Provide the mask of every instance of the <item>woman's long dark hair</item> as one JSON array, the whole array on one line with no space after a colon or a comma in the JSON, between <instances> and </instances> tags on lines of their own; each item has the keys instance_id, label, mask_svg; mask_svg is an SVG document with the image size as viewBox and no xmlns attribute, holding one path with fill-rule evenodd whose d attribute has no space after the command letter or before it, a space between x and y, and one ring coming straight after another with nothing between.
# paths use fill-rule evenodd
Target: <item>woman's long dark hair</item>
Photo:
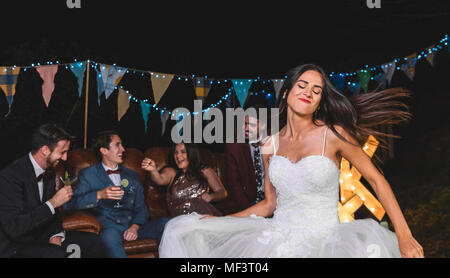
<instances>
[{"instance_id":1,"label":"woman's long dark hair","mask_svg":"<svg viewBox=\"0 0 450 278\"><path fill-rule=\"evenodd\" d=\"M202 184L208 184L202 172L202 170L208 167L207 165L200 163L199 154L196 145L189 143L182 143L185 145L187 157L189 164L185 174L187 179L191 181L195 179L199 181ZM175 161L174 157L175 151L177 144L172 144L171 149L168 156L168 166L174 168L176 171L176 175L173 181L175 182L184 172L180 169L179 169Z\"/></svg>"},{"instance_id":2,"label":"woman's long dark hair","mask_svg":"<svg viewBox=\"0 0 450 278\"><path fill-rule=\"evenodd\" d=\"M412 117L408 106L404 101L412 95L408 90L401 88L392 88L381 91L377 89L375 91L348 98L338 91L334 86L323 69L317 65L311 64L305 64L292 69L287 73L287 77L280 91L280 96L277 101L277 106L279 109L280 129L286 125L287 117L287 97L300 76L305 72L309 70L313 70L321 74L324 84L322 92L322 97L318 108L313 115L313 121L317 126L317 120L323 121L333 132L337 137L347 142L351 143L335 130L335 125L339 125L354 138L355 138L361 147L367 140L370 135L374 136L379 142L379 147L386 149L387 145L386 138L400 138L396 135L387 133L380 130L384 126L395 125L408 120ZM382 161L375 155L376 160L380 162ZM282 97L286 91L286 98Z\"/></svg>"}]
</instances>

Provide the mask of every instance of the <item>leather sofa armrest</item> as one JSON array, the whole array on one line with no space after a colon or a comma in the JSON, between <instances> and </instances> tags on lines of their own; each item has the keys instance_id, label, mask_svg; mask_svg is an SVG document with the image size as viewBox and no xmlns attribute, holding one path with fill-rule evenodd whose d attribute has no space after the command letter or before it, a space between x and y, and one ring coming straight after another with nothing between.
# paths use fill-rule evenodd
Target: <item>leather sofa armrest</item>
<instances>
[{"instance_id":1,"label":"leather sofa armrest","mask_svg":"<svg viewBox=\"0 0 450 278\"><path fill-rule=\"evenodd\" d=\"M64 230L69 231L74 230L91 232L98 235L100 232L102 227L100 222L90 213L86 211L74 211L63 214L62 221L62 226Z\"/></svg>"}]
</instances>

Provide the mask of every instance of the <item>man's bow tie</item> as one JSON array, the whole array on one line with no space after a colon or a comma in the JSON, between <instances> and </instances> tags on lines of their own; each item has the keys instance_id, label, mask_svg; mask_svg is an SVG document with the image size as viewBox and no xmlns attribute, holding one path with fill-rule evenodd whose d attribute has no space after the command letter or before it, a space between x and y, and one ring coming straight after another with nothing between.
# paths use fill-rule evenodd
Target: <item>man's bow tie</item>
<instances>
[{"instance_id":1,"label":"man's bow tie","mask_svg":"<svg viewBox=\"0 0 450 278\"><path fill-rule=\"evenodd\" d=\"M37 177L37 180L40 181L45 178L46 179L50 177L53 173L54 172L50 170L46 170Z\"/></svg>"},{"instance_id":2,"label":"man's bow tie","mask_svg":"<svg viewBox=\"0 0 450 278\"><path fill-rule=\"evenodd\" d=\"M109 170L105 171L107 172L107 175L116 174L120 174L120 170L118 169L116 170Z\"/></svg>"}]
</instances>

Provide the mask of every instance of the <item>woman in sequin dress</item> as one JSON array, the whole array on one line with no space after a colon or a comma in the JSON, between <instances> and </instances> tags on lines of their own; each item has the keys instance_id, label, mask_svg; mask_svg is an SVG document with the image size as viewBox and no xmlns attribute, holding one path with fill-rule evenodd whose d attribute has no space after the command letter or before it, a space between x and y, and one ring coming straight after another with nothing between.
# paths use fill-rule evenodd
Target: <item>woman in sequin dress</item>
<instances>
[{"instance_id":1,"label":"woman in sequin dress","mask_svg":"<svg viewBox=\"0 0 450 278\"><path fill-rule=\"evenodd\" d=\"M142 162L142 168L150 172L150 176L153 182L160 186L169 186L167 192L166 198L170 217L172 218L182 214L188 214L194 212L201 214L208 214L218 216L223 214L210 203L215 202L225 199L228 194L216 173L212 168L200 165L196 148L193 144L188 144L180 143L173 145L169 154L168 165L159 171L157 170L155 162L150 158L145 158Z\"/></svg>"}]
</instances>

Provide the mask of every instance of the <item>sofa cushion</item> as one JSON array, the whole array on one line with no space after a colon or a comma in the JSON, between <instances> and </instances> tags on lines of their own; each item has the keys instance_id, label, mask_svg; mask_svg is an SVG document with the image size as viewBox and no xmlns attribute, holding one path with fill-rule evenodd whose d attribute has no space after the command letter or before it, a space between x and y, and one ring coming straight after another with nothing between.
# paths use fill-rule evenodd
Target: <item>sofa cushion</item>
<instances>
[{"instance_id":1,"label":"sofa cushion","mask_svg":"<svg viewBox=\"0 0 450 278\"><path fill-rule=\"evenodd\" d=\"M124 244L123 244L126 254L129 255L141 253L152 252L157 252L158 250L159 242L154 239L149 238L145 239L140 239L129 241L124 241Z\"/></svg>"},{"instance_id":2,"label":"sofa cushion","mask_svg":"<svg viewBox=\"0 0 450 278\"><path fill-rule=\"evenodd\" d=\"M101 230L101 223L93 215L86 211L71 211L69 212L63 213L62 221L62 225L63 229L68 231L73 230L79 230L86 231L94 233L98 235Z\"/></svg>"}]
</instances>

